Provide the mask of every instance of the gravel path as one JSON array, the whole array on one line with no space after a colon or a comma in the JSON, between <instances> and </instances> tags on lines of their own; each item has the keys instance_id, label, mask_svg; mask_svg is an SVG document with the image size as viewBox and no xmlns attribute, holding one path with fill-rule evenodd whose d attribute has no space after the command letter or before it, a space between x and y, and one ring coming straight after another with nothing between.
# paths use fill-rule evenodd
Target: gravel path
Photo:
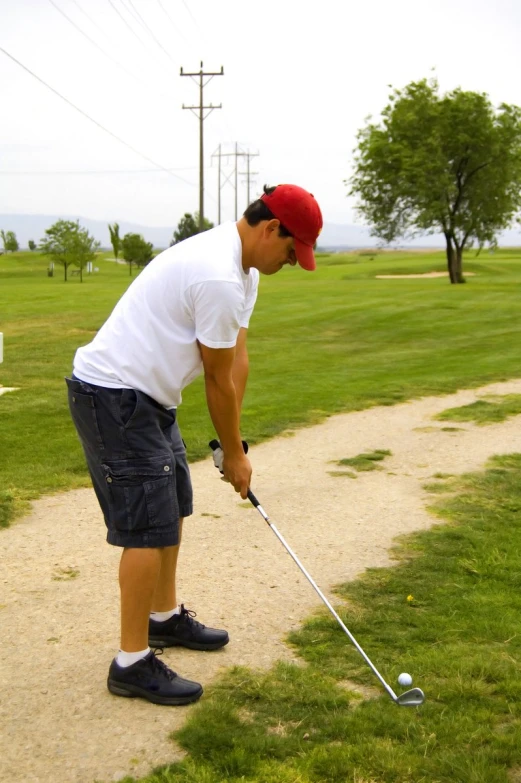
<instances>
[{"instance_id":1,"label":"gravel path","mask_svg":"<svg viewBox=\"0 0 521 783\"><path fill-rule=\"evenodd\" d=\"M104 687L108 666L117 649L119 627L117 569L120 551L104 543L104 527L93 492L85 488L35 501L30 514L0 534L3 555L0 582L0 637L4 646L0 666L0 780L12 783L86 783L115 781L127 774L143 775L154 766L182 757L167 735L181 725L191 708L170 708L111 696ZM390 565L389 549L396 535L429 527L433 521L424 508L427 496L421 486L437 472L455 473L482 468L489 455L521 451L521 415L502 424L480 427L464 423L456 433L441 430L447 423L431 420L434 414L449 407L467 404L488 393L521 393L521 379L470 391L330 417L325 423L284 435L250 450L254 471L253 490L283 535L323 590L354 578L368 567ZM229 629L231 643L220 652L204 653L177 649L165 650L165 661L182 675L209 684L223 668L236 664L264 667L292 655L282 641L321 602L259 515L217 478L210 459L192 466L197 512L186 523L179 568L181 598L206 624ZM356 480L329 475L338 468L331 462L371 449L391 449L381 471L359 474Z\"/></svg>"}]
</instances>

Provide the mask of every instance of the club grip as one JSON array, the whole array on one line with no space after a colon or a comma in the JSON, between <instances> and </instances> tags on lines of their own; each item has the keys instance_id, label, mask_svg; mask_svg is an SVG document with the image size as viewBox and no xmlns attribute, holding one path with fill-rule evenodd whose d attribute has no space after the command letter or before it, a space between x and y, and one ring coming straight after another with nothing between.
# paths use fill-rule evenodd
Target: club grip
<instances>
[{"instance_id":1,"label":"club grip","mask_svg":"<svg viewBox=\"0 0 521 783\"><path fill-rule=\"evenodd\" d=\"M260 503L256 497L250 489L249 488L247 495L248 499L252 504L256 509L260 504Z\"/></svg>"},{"instance_id":2,"label":"club grip","mask_svg":"<svg viewBox=\"0 0 521 783\"><path fill-rule=\"evenodd\" d=\"M208 444L210 448L214 451L219 448L221 448L221 445L219 441L215 439L213 439ZM243 440L242 443L243 449L245 454L249 453L248 452L249 447L247 442Z\"/></svg>"}]
</instances>

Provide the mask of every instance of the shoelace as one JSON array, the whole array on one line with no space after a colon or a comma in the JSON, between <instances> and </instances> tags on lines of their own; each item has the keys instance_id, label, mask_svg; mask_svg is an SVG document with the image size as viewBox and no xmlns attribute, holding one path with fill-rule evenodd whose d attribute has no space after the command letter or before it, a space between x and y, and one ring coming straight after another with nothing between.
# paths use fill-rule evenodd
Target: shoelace
<instances>
[{"instance_id":1,"label":"shoelace","mask_svg":"<svg viewBox=\"0 0 521 783\"><path fill-rule=\"evenodd\" d=\"M153 650L152 665L154 669L163 673L171 680L177 677L177 674L166 665L158 656L163 655L163 648L155 648Z\"/></svg>"},{"instance_id":2,"label":"shoelace","mask_svg":"<svg viewBox=\"0 0 521 783\"><path fill-rule=\"evenodd\" d=\"M188 625L192 626L194 625L204 629L206 626L199 622L194 619L197 613L195 611L191 610L185 608L184 604L181 604L180 616L185 618Z\"/></svg>"}]
</instances>

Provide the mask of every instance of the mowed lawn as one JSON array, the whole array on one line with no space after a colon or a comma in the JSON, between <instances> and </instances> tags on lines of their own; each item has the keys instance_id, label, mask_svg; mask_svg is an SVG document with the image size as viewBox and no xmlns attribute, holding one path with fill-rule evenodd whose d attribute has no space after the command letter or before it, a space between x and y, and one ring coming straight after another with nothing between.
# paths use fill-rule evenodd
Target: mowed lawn
<instances>
[{"instance_id":1,"label":"mowed lawn","mask_svg":"<svg viewBox=\"0 0 521 783\"><path fill-rule=\"evenodd\" d=\"M521 779L520 601L521 545L521 454L494 458L483 472L461 477L442 476L428 487L442 524L400 540L396 567L368 570L361 579L338 588L340 615L393 685L399 672L409 669L428 697L421 709L396 708L329 614L323 608L289 639L305 665L281 663L266 673L235 667L210 686L174 739L188 753L184 759L149 774L141 783L477 783L511 783ZM254 442L330 414L519 376L521 251L503 251L467 259L466 270L476 273L466 285L451 287L445 279L378 280L376 274L431 272L444 269L443 254L323 255L315 275L291 269L263 281L250 333L251 376L243 420L243 435ZM68 373L75 348L93 335L129 282L128 269L100 258L98 275L67 283L46 277L44 260L28 254L0 259L1 327L5 335L5 362L0 367L0 383L22 389L0 397L0 512L5 520L39 492L88 484L82 457L67 411L63 376ZM211 431L200 380L186 391L180 418L192 460L205 456ZM493 409L451 410L450 418L466 415L484 421L518 413L517 399L494 400ZM351 683L373 687L368 698L358 697Z\"/></svg>"},{"instance_id":2,"label":"mowed lawn","mask_svg":"<svg viewBox=\"0 0 521 783\"><path fill-rule=\"evenodd\" d=\"M475 273L466 285L450 286L445 278L378 280L376 274L419 273L446 269L443 253L382 253L371 257L367 252L321 256L315 274L292 268L261 281L260 294L249 332L251 372L242 420L243 436L253 444L289 428L315 422L331 413L396 402L425 394L438 394L519 375L521 251L503 250L467 258L464 270ZM21 388L0 397L0 518L4 523L40 493L88 485L83 458L68 413L63 377L69 373L75 349L91 339L131 281L127 267L107 260L107 253L100 254L97 274L85 275L83 284L76 275L65 284L60 266L52 279L47 276L47 260L37 253L19 253L0 257L0 329L4 334L4 362L0 367L0 384ZM200 379L185 391L179 418L191 461L206 456L208 440L214 435L205 406L203 383Z\"/></svg>"}]
</instances>

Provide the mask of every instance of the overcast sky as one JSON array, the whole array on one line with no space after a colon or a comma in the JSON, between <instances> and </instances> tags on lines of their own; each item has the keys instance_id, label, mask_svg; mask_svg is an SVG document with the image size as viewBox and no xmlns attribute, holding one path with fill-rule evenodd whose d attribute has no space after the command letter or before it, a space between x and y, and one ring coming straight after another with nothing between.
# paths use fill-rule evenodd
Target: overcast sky
<instances>
[{"instance_id":1,"label":"overcast sky","mask_svg":"<svg viewBox=\"0 0 521 783\"><path fill-rule=\"evenodd\" d=\"M0 212L82 216L105 220L126 220L148 225L175 226L183 212L198 210L198 119L181 105L196 105L200 97L194 80L180 77L179 70L198 71L201 59L207 72L224 69L224 76L214 77L204 91L205 103L223 104L205 120L205 215L217 219L217 158L210 159L220 144L229 153L237 141L243 151L260 154L250 159L255 176L251 189L252 200L264 183L294 182L312 191L320 202L326 222L359 223L343 182L349 175L356 134L368 115L379 116L391 89L436 73L443 91L458 87L488 93L494 103L521 103L521 3L517 0L326 0L319 2L291 0L0 0L0 46L97 122L150 160L146 160L96 126L0 51ZM234 191L229 183L222 189L222 219L234 218ZM239 212L247 206L245 176L239 176ZM240 160L240 172L246 171L246 158ZM234 170L230 157L225 172Z\"/></svg>"}]
</instances>

